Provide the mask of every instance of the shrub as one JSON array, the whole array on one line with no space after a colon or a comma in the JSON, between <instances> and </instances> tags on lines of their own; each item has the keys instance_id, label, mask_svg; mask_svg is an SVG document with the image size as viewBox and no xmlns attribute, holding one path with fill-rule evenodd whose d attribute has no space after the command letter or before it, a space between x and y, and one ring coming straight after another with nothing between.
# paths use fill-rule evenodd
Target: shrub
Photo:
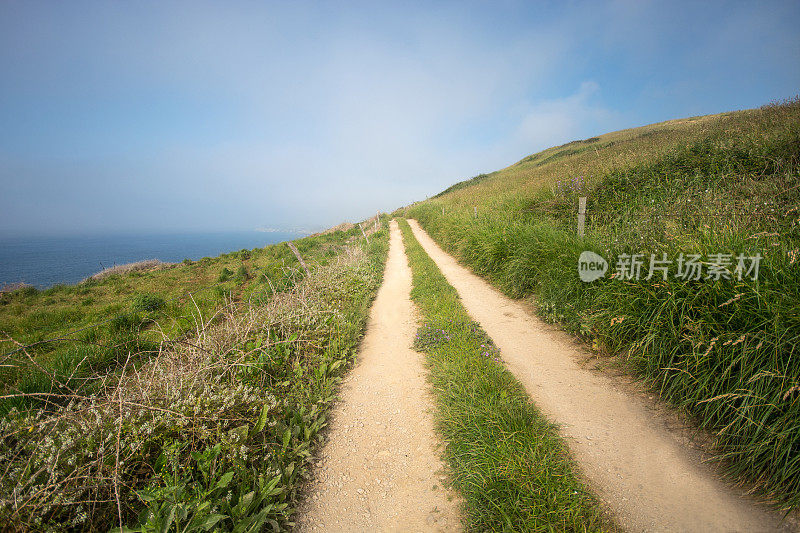
<instances>
[{"instance_id":1,"label":"shrub","mask_svg":"<svg viewBox=\"0 0 800 533\"><path fill-rule=\"evenodd\" d=\"M247 269L244 265L240 265L240 267L238 268L234 278L239 283L243 282L250 278L250 275Z\"/></svg>"},{"instance_id":2,"label":"shrub","mask_svg":"<svg viewBox=\"0 0 800 533\"><path fill-rule=\"evenodd\" d=\"M110 322L110 330L115 333L119 333L134 332L138 330L142 323L142 318L136 313L127 313L114 317Z\"/></svg>"},{"instance_id":3,"label":"shrub","mask_svg":"<svg viewBox=\"0 0 800 533\"><path fill-rule=\"evenodd\" d=\"M229 280L233 274L233 272L226 267L224 267L220 274L218 278L218 282L224 282Z\"/></svg>"},{"instance_id":4,"label":"shrub","mask_svg":"<svg viewBox=\"0 0 800 533\"><path fill-rule=\"evenodd\" d=\"M164 307L166 301L158 295L145 293L143 294L136 295L133 301L132 307L134 311L153 312L157 311Z\"/></svg>"},{"instance_id":5,"label":"shrub","mask_svg":"<svg viewBox=\"0 0 800 533\"><path fill-rule=\"evenodd\" d=\"M35 286L29 285L25 285L16 291L20 296L24 297L28 297L37 295L40 291Z\"/></svg>"}]
</instances>

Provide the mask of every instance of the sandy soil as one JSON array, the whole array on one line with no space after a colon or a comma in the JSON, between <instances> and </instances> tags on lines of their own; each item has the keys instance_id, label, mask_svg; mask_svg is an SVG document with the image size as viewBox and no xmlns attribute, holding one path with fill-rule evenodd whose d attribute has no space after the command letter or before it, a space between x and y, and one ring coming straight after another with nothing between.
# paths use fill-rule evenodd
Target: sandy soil
<instances>
[{"instance_id":1,"label":"sandy soil","mask_svg":"<svg viewBox=\"0 0 800 533\"><path fill-rule=\"evenodd\" d=\"M745 497L743 489L726 485L708 464L704 464L701 450L688 444L685 438L669 429L669 422L638 397L614 383L613 379L601 372L584 367L580 363L589 354L564 334L556 332L527 311L522 303L507 298L442 251L413 219L411 225L419 241L460 295L470 315L481 324L500 349L505 364L523 385L536 404L560 429L590 485L626 531L681 531L694 532L727 531L757 532L764 531L798 531L796 524L781 520L781 515Z\"/></svg>"},{"instance_id":2,"label":"sandy soil","mask_svg":"<svg viewBox=\"0 0 800 533\"><path fill-rule=\"evenodd\" d=\"M414 310L410 297L411 275L397 222L392 222L390 244L384 280L371 310L367 332L360 351L357 364L344 381L339 402L333 411L332 422L309 488L310 496L298 512L298 531L453 531L461 529L460 500L448 489L435 435L431 411L433 404L428 389L422 355L410 349L416 329Z\"/></svg>"}]
</instances>

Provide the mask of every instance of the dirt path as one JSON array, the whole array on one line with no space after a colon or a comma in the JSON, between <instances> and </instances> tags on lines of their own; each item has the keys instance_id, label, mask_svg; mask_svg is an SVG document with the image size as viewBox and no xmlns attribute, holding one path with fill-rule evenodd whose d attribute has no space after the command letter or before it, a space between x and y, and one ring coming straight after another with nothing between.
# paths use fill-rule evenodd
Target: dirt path
<instances>
[{"instance_id":1,"label":"dirt path","mask_svg":"<svg viewBox=\"0 0 800 533\"><path fill-rule=\"evenodd\" d=\"M608 375L582 367L577 363L588 355L564 334L555 331L527 312L521 303L507 298L442 251L414 220L410 220L414 234L459 294L470 315L480 323L501 350L504 362L525 388L539 408L553 421L559 424L573 454L593 488L617 517L620 524L628 531L684 531L688 532L739 531L746 532L796 530L788 523L780 524L780 516L747 499L738 491L723 483L707 464L702 464L701 453L667 428L667 422L648 408L644 401L615 384Z\"/></svg>"},{"instance_id":2,"label":"dirt path","mask_svg":"<svg viewBox=\"0 0 800 533\"><path fill-rule=\"evenodd\" d=\"M416 329L413 304L410 300L411 276L397 222L392 222L389 252L383 282L372 307L367 332L360 351L357 364L344 381L339 403L334 409L330 430L315 471L308 501L298 514L298 531L452 531L460 529L459 501L453 492L444 488L443 464L439 458L431 413L432 403L426 382L423 356L410 349Z\"/></svg>"}]
</instances>

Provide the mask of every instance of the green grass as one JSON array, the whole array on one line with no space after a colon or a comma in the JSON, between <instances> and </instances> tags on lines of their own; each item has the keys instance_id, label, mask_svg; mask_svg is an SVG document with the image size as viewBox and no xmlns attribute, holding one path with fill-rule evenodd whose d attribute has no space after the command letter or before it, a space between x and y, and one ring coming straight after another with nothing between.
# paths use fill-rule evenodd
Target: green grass
<instances>
[{"instance_id":1,"label":"green grass","mask_svg":"<svg viewBox=\"0 0 800 533\"><path fill-rule=\"evenodd\" d=\"M303 243L303 255L315 261L311 276L299 278L276 295L268 287L229 307L227 316L184 344L169 344L155 357L137 367L126 365L126 380L110 379L92 396L74 396L54 410L42 403L0 418L0 522L4 531L117 531L119 518L134 531L237 531L291 530L295 506L329 409L336 397L340 378L354 359L374 295L380 285L388 244L385 219L383 229L372 235L368 246L361 237L342 248L349 236L336 235ZM78 378L70 376L89 347L76 345L73 352L48 352L49 369L70 386ZM161 300L137 297L139 313L160 312ZM53 391L53 383L39 373L34 388ZM102 352L114 368L119 357ZM135 328L131 323L119 324L120 332Z\"/></svg>"},{"instance_id":2,"label":"green grass","mask_svg":"<svg viewBox=\"0 0 800 533\"><path fill-rule=\"evenodd\" d=\"M303 277L296 259L284 242L252 250L241 250L195 261L185 261L169 268L151 271L137 271L73 285L57 285L45 290L26 287L13 292L0 294L0 356L16 349L18 344L35 344L26 351L2 357L0 369L0 395L10 395L24 391L28 393L49 392L49 388L42 388L53 364L68 359L76 366L73 381L81 393L90 394L98 382L96 374L120 369L131 352L142 360L157 352L161 341L179 339L196 331L198 320L212 317L229 302L238 302L267 297L277 292L289 289ZM355 229L308 237L295 241L308 264L314 267L325 266L350 240L361 238L360 230ZM0 417L10 409L43 404L37 396L0 399ZM71 331L90 328L73 335Z\"/></svg>"},{"instance_id":3,"label":"green grass","mask_svg":"<svg viewBox=\"0 0 800 533\"><path fill-rule=\"evenodd\" d=\"M454 485L466 499L466 521L469 531L596 531L613 527L603 516L596 500L578 479L566 450L554 427L538 412L519 383L497 360L499 352L487 335L469 318L456 293L418 243L404 219L400 223L413 275L412 297L421 311L423 323L416 337L415 348L426 353L437 407L436 426L447 444L445 454L454 474Z\"/></svg>"},{"instance_id":4,"label":"green grass","mask_svg":"<svg viewBox=\"0 0 800 533\"><path fill-rule=\"evenodd\" d=\"M800 508L800 184L800 100L742 112L681 120L603 135L590 143L550 149L491 175L489 179L408 208L408 216L416 218L439 244L512 297L532 297L540 314L549 321L558 322L600 351L613 355L670 402L691 414L716 440L716 457L735 480L745 479L786 508ZM623 252L661 255L728 253L763 256L759 280L682 280L675 278L625 281L608 277L587 285L577 277L577 259L582 250L592 250L612 262ZM578 196L588 196L587 237L579 239L574 232ZM480 209L477 221L471 216L474 204Z\"/></svg>"}]
</instances>

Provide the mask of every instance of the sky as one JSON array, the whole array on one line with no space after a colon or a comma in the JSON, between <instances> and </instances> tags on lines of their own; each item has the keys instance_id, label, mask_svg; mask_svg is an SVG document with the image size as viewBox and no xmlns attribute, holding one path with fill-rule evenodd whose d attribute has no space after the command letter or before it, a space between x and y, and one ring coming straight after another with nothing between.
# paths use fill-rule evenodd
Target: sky
<instances>
[{"instance_id":1,"label":"sky","mask_svg":"<svg viewBox=\"0 0 800 533\"><path fill-rule=\"evenodd\" d=\"M113 2L0 0L0 237L101 233L248 230L260 228L317 229L363 218L429 197L455 182L504 167L545 148L615 130L671 119L754 107L800 94L800 1L733 2L619 1L601 2L325 2L159 1Z\"/></svg>"}]
</instances>

